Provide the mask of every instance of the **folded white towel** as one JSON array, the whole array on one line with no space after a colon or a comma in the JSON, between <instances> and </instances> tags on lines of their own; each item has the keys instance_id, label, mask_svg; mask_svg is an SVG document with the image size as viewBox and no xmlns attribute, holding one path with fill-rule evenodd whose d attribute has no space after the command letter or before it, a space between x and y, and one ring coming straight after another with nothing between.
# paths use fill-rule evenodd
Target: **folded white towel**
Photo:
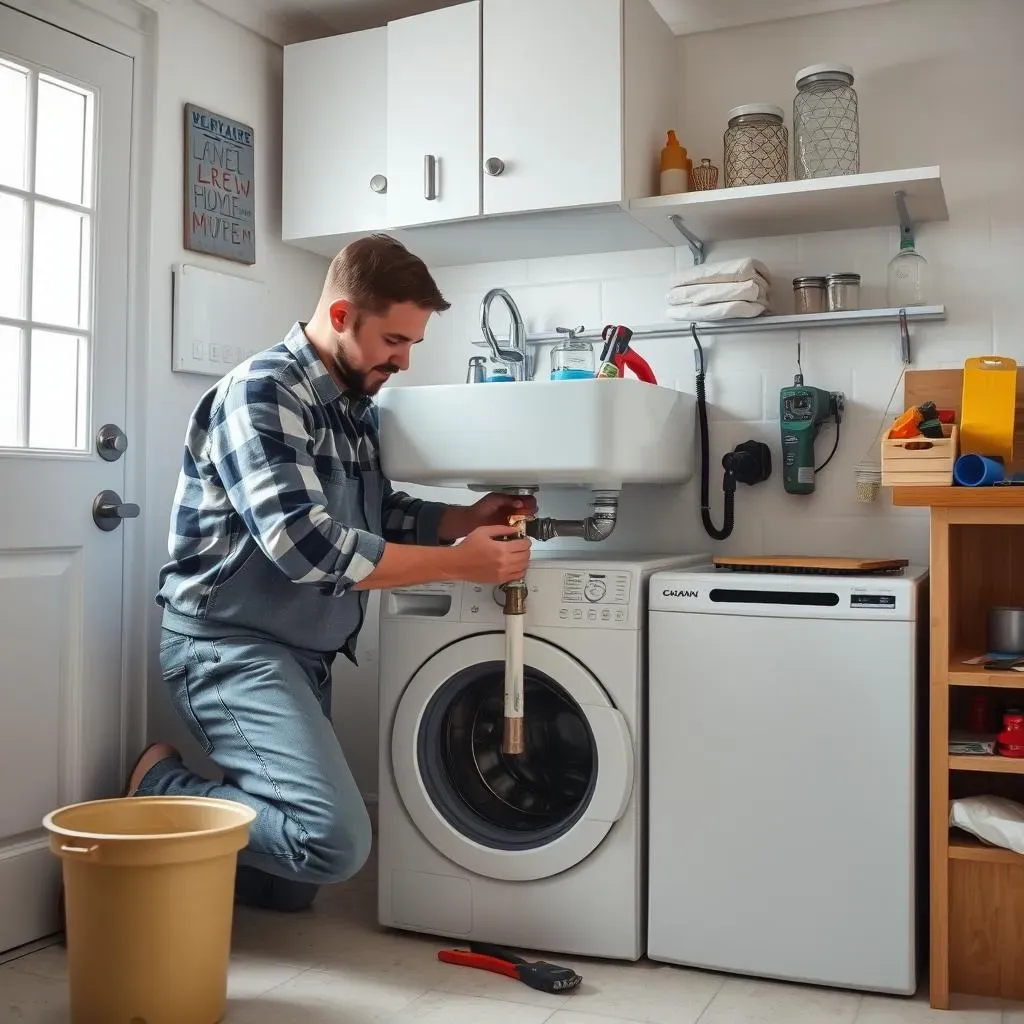
<instances>
[{"instance_id":1,"label":"folded white towel","mask_svg":"<svg viewBox=\"0 0 1024 1024\"><path fill-rule=\"evenodd\" d=\"M764 264L752 258L740 258L738 259L703 264L677 272L673 277L671 282L672 286L703 284L725 282L748 281L754 279L755 274L759 275L766 281L770 281L770 273Z\"/></svg>"},{"instance_id":2,"label":"folded white towel","mask_svg":"<svg viewBox=\"0 0 1024 1024\"><path fill-rule=\"evenodd\" d=\"M678 286L671 288L667 295L667 304L672 305L698 305L732 301L745 301L758 302L767 305L768 293L768 285L759 274L753 280L741 282L728 282Z\"/></svg>"},{"instance_id":3,"label":"folded white towel","mask_svg":"<svg viewBox=\"0 0 1024 1024\"><path fill-rule=\"evenodd\" d=\"M694 321L698 322L725 319L758 317L766 312L766 306L760 302L737 301L724 302L702 305L669 305L665 313L667 320L682 321Z\"/></svg>"}]
</instances>

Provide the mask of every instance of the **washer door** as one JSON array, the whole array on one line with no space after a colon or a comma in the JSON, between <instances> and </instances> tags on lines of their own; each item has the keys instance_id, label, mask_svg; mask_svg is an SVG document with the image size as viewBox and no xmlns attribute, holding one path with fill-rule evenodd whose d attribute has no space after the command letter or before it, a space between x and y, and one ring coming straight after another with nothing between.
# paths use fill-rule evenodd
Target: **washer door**
<instances>
[{"instance_id":1,"label":"washer door","mask_svg":"<svg viewBox=\"0 0 1024 1024\"><path fill-rule=\"evenodd\" d=\"M503 725L504 637L497 632L459 640L428 659L413 676L400 699L392 728L391 757L395 781L407 813L433 848L457 864L487 878L520 881L550 877L577 865L595 850L623 813L632 791L634 754L626 723L596 680L580 663L553 645L529 636L524 640L526 753L517 757L500 753Z\"/></svg>"}]
</instances>

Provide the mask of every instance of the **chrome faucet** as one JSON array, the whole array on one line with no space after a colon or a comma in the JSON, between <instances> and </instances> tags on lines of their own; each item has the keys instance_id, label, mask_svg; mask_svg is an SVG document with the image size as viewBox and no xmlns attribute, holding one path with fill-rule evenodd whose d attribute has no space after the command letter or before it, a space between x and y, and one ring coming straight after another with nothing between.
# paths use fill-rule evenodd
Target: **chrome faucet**
<instances>
[{"instance_id":1,"label":"chrome faucet","mask_svg":"<svg viewBox=\"0 0 1024 1024\"><path fill-rule=\"evenodd\" d=\"M511 375L515 381L531 380L533 375L532 356L527 350L525 324L518 308L508 291L503 288L497 287L488 291L481 302L480 313L480 329L492 352L495 359L508 364ZM490 306L495 298L502 299L510 314L512 325L509 347L501 347L489 323Z\"/></svg>"}]
</instances>

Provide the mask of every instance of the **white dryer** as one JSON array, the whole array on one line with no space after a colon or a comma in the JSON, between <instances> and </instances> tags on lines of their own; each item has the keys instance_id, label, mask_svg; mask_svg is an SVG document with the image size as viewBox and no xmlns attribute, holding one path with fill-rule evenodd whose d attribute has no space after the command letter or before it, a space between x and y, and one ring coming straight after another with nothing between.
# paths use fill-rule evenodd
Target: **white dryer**
<instances>
[{"instance_id":1,"label":"white dryer","mask_svg":"<svg viewBox=\"0 0 1024 1024\"><path fill-rule=\"evenodd\" d=\"M582 955L636 960L645 945L643 794L647 579L653 571L707 562L706 556L620 560L588 554L534 559L528 574L525 656L526 753L518 758L502 755L504 640L500 589L470 584L440 584L398 589L382 595L380 639L379 919L382 925L462 939Z\"/></svg>"}]
</instances>

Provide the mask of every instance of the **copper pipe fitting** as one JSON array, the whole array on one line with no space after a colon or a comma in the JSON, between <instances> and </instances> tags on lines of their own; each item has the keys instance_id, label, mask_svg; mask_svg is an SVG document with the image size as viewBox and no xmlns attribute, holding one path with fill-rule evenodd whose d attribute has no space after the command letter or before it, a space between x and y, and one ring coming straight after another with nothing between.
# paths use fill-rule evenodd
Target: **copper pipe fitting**
<instances>
[{"instance_id":1,"label":"copper pipe fitting","mask_svg":"<svg viewBox=\"0 0 1024 1024\"><path fill-rule=\"evenodd\" d=\"M504 730L501 748L502 753L513 755L521 755L525 749L524 719L521 717L504 719Z\"/></svg>"}]
</instances>

